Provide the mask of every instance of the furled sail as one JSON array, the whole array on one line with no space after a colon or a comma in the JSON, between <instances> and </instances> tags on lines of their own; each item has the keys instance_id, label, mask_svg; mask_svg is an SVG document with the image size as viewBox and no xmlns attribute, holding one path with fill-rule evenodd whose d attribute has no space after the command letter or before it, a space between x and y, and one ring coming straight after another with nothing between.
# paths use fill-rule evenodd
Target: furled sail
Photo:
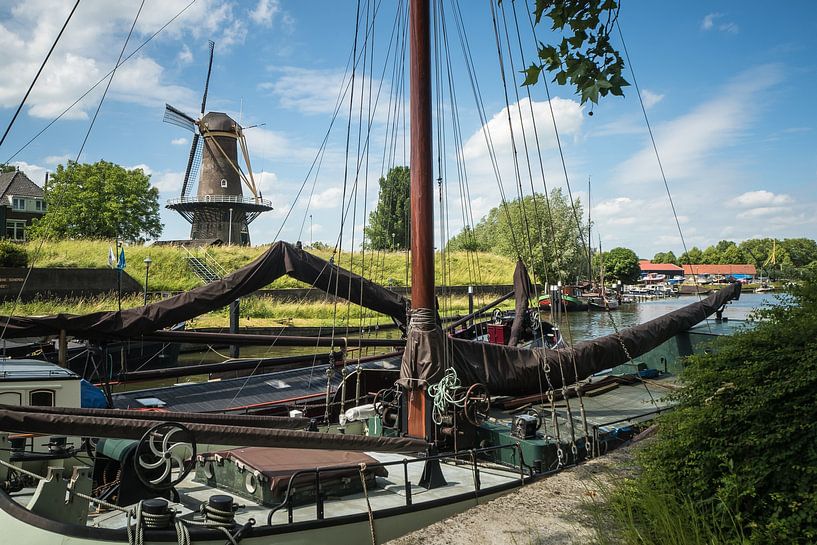
<instances>
[{"instance_id":1,"label":"furled sail","mask_svg":"<svg viewBox=\"0 0 817 545\"><path fill-rule=\"evenodd\" d=\"M226 445L292 448L409 453L425 452L428 446L425 441L406 437L382 437L312 432L264 426L264 419L270 417L252 417L260 423L252 427L245 424L217 423L203 423L189 420L183 423L197 443ZM161 420L157 417L149 419L144 417L132 418L113 416L95 416L83 414L62 414L58 411L47 412L35 407L20 407L0 406L0 430L7 432L34 433L49 435L65 434L67 430L78 436L124 439L139 439Z\"/></svg>"},{"instance_id":2,"label":"furled sail","mask_svg":"<svg viewBox=\"0 0 817 545\"><path fill-rule=\"evenodd\" d=\"M67 334L87 338L111 337L128 338L156 331L223 307L236 299L250 294L266 286L278 278L287 275L328 293L337 295L375 311L390 316L399 324L406 324L406 301L404 297L345 269L280 240L252 263L221 279L150 305L126 310L75 315L60 314L42 317L0 317L0 321L5 327L5 338L52 335L64 330Z\"/></svg>"},{"instance_id":3,"label":"furled sail","mask_svg":"<svg viewBox=\"0 0 817 545\"><path fill-rule=\"evenodd\" d=\"M531 349L478 342L455 338L441 339L434 337L414 339L415 351L406 351L401 369L401 383L408 387L437 382L443 374L446 362L455 369L463 384L484 383L492 395L526 395L538 393L539 384L545 383L544 373L549 372L551 384L557 388L587 377L602 370L622 364L655 348L677 334L687 330L705 319L729 301L740 297L741 284L734 283L700 301L686 306L640 325L624 329L618 333L579 343L569 348L558 349L536 348ZM430 358L427 354L448 351L448 360ZM435 347L438 342L451 343L446 347ZM416 334L422 336L422 330Z\"/></svg>"}]
</instances>

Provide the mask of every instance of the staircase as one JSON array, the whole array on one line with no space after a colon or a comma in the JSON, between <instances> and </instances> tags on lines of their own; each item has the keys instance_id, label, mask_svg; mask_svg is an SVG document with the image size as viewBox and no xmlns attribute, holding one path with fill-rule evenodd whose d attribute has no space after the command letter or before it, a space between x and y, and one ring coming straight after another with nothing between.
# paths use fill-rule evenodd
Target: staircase
<instances>
[{"instance_id":1,"label":"staircase","mask_svg":"<svg viewBox=\"0 0 817 545\"><path fill-rule=\"evenodd\" d=\"M189 269L206 284L219 280L228 272L215 260L214 256L205 250L201 257L193 255L190 251L185 248L188 254L186 258Z\"/></svg>"}]
</instances>

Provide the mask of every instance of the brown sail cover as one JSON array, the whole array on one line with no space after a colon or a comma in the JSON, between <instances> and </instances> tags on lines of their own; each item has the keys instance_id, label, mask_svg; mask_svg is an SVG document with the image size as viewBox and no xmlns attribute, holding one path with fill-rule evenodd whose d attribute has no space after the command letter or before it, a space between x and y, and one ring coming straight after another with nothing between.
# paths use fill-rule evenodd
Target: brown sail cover
<instances>
[{"instance_id":1,"label":"brown sail cover","mask_svg":"<svg viewBox=\"0 0 817 545\"><path fill-rule=\"evenodd\" d=\"M225 306L234 300L260 290L282 275L288 275L328 293L334 294L391 317L401 324L406 324L406 302L405 298L362 277L280 240L252 263L219 280L147 306L119 311L99 312L82 315L61 314L42 317L0 317L0 323L5 326L5 338L28 337L52 335L64 330L67 334L85 338L130 338L162 329Z\"/></svg>"},{"instance_id":2,"label":"brown sail cover","mask_svg":"<svg viewBox=\"0 0 817 545\"><path fill-rule=\"evenodd\" d=\"M224 424L209 424L187 421L184 425L199 444L293 448L410 453L424 452L428 446L425 441L406 437L382 437L336 434ZM37 407L1 407L0 412L0 431L16 433L34 433L48 435L64 435L68 434L85 437L97 437L138 440L152 427L158 424L157 420L141 418L122 418L110 416L91 416L40 412Z\"/></svg>"},{"instance_id":3,"label":"brown sail cover","mask_svg":"<svg viewBox=\"0 0 817 545\"><path fill-rule=\"evenodd\" d=\"M521 259L517 261L514 273L515 313L508 344L510 346L517 346L522 331L531 291L531 282L525 265Z\"/></svg>"},{"instance_id":4,"label":"brown sail cover","mask_svg":"<svg viewBox=\"0 0 817 545\"><path fill-rule=\"evenodd\" d=\"M585 378L599 371L622 364L651 350L678 334L696 325L729 301L739 297L741 286L735 283L716 292L701 301L686 306L643 324L622 330L618 333L592 340L581 342L570 348L556 349L537 348L529 349L453 338L439 339L432 333L417 330L409 340L401 369L401 383L410 388L422 381L433 383L442 376L446 362L431 357L431 353L444 353L447 347L449 354L449 365L455 369L462 384L484 383L491 395L526 395L538 393L540 384L546 383L544 374L547 368L551 383L557 387ZM443 342L448 343L446 347L436 345Z\"/></svg>"},{"instance_id":5,"label":"brown sail cover","mask_svg":"<svg viewBox=\"0 0 817 545\"><path fill-rule=\"evenodd\" d=\"M192 423L207 424L226 424L236 426L246 426L262 428L297 429L304 429L310 424L310 419L302 417L296 418L277 416L240 415L209 413L196 413L165 411L152 411L117 409L106 409L63 407L32 407L0 404L0 410L23 412L30 412L35 411L41 414L53 414L57 415L107 417L111 418L149 420L157 422L176 422L184 424Z\"/></svg>"}]
</instances>

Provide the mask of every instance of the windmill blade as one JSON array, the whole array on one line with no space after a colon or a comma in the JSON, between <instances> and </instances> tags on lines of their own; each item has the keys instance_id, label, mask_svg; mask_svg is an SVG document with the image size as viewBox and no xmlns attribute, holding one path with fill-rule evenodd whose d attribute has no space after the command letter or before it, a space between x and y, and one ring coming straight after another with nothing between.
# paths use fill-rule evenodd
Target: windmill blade
<instances>
[{"instance_id":1,"label":"windmill blade","mask_svg":"<svg viewBox=\"0 0 817 545\"><path fill-rule=\"evenodd\" d=\"M192 187L192 181L195 181L201 161L203 142L202 138L197 132L193 138L186 170L181 192L181 197L183 198L187 197Z\"/></svg>"},{"instance_id":2,"label":"windmill blade","mask_svg":"<svg viewBox=\"0 0 817 545\"><path fill-rule=\"evenodd\" d=\"M214 47L214 43L211 39L208 43L209 47L209 59L208 70L206 79L205 84L201 107L201 114L203 115L205 112L206 103L209 86L209 82L211 74L213 59Z\"/></svg>"},{"instance_id":3,"label":"windmill blade","mask_svg":"<svg viewBox=\"0 0 817 545\"><path fill-rule=\"evenodd\" d=\"M178 109L166 103L166 107L163 121L180 127L192 131L190 132L195 132L196 120Z\"/></svg>"}]
</instances>

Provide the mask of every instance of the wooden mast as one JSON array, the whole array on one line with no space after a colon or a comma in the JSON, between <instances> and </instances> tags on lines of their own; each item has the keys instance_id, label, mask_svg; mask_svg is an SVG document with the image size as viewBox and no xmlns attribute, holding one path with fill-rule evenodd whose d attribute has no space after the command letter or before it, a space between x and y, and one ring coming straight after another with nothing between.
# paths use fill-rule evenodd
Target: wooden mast
<instances>
[{"instance_id":1,"label":"wooden mast","mask_svg":"<svg viewBox=\"0 0 817 545\"><path fill-rule=\"evenodd\" d=\"M410 173L410 211L411 275L412 281L411 297L413 309L428 309L435 314L433 215L433 178L431 92L430 11L429 0L410 0L410 128L411 132ZM408 431L410 436L427 438L431 434L427 427L425 388L409 390Z\"/></svg>"}]
</instances>

